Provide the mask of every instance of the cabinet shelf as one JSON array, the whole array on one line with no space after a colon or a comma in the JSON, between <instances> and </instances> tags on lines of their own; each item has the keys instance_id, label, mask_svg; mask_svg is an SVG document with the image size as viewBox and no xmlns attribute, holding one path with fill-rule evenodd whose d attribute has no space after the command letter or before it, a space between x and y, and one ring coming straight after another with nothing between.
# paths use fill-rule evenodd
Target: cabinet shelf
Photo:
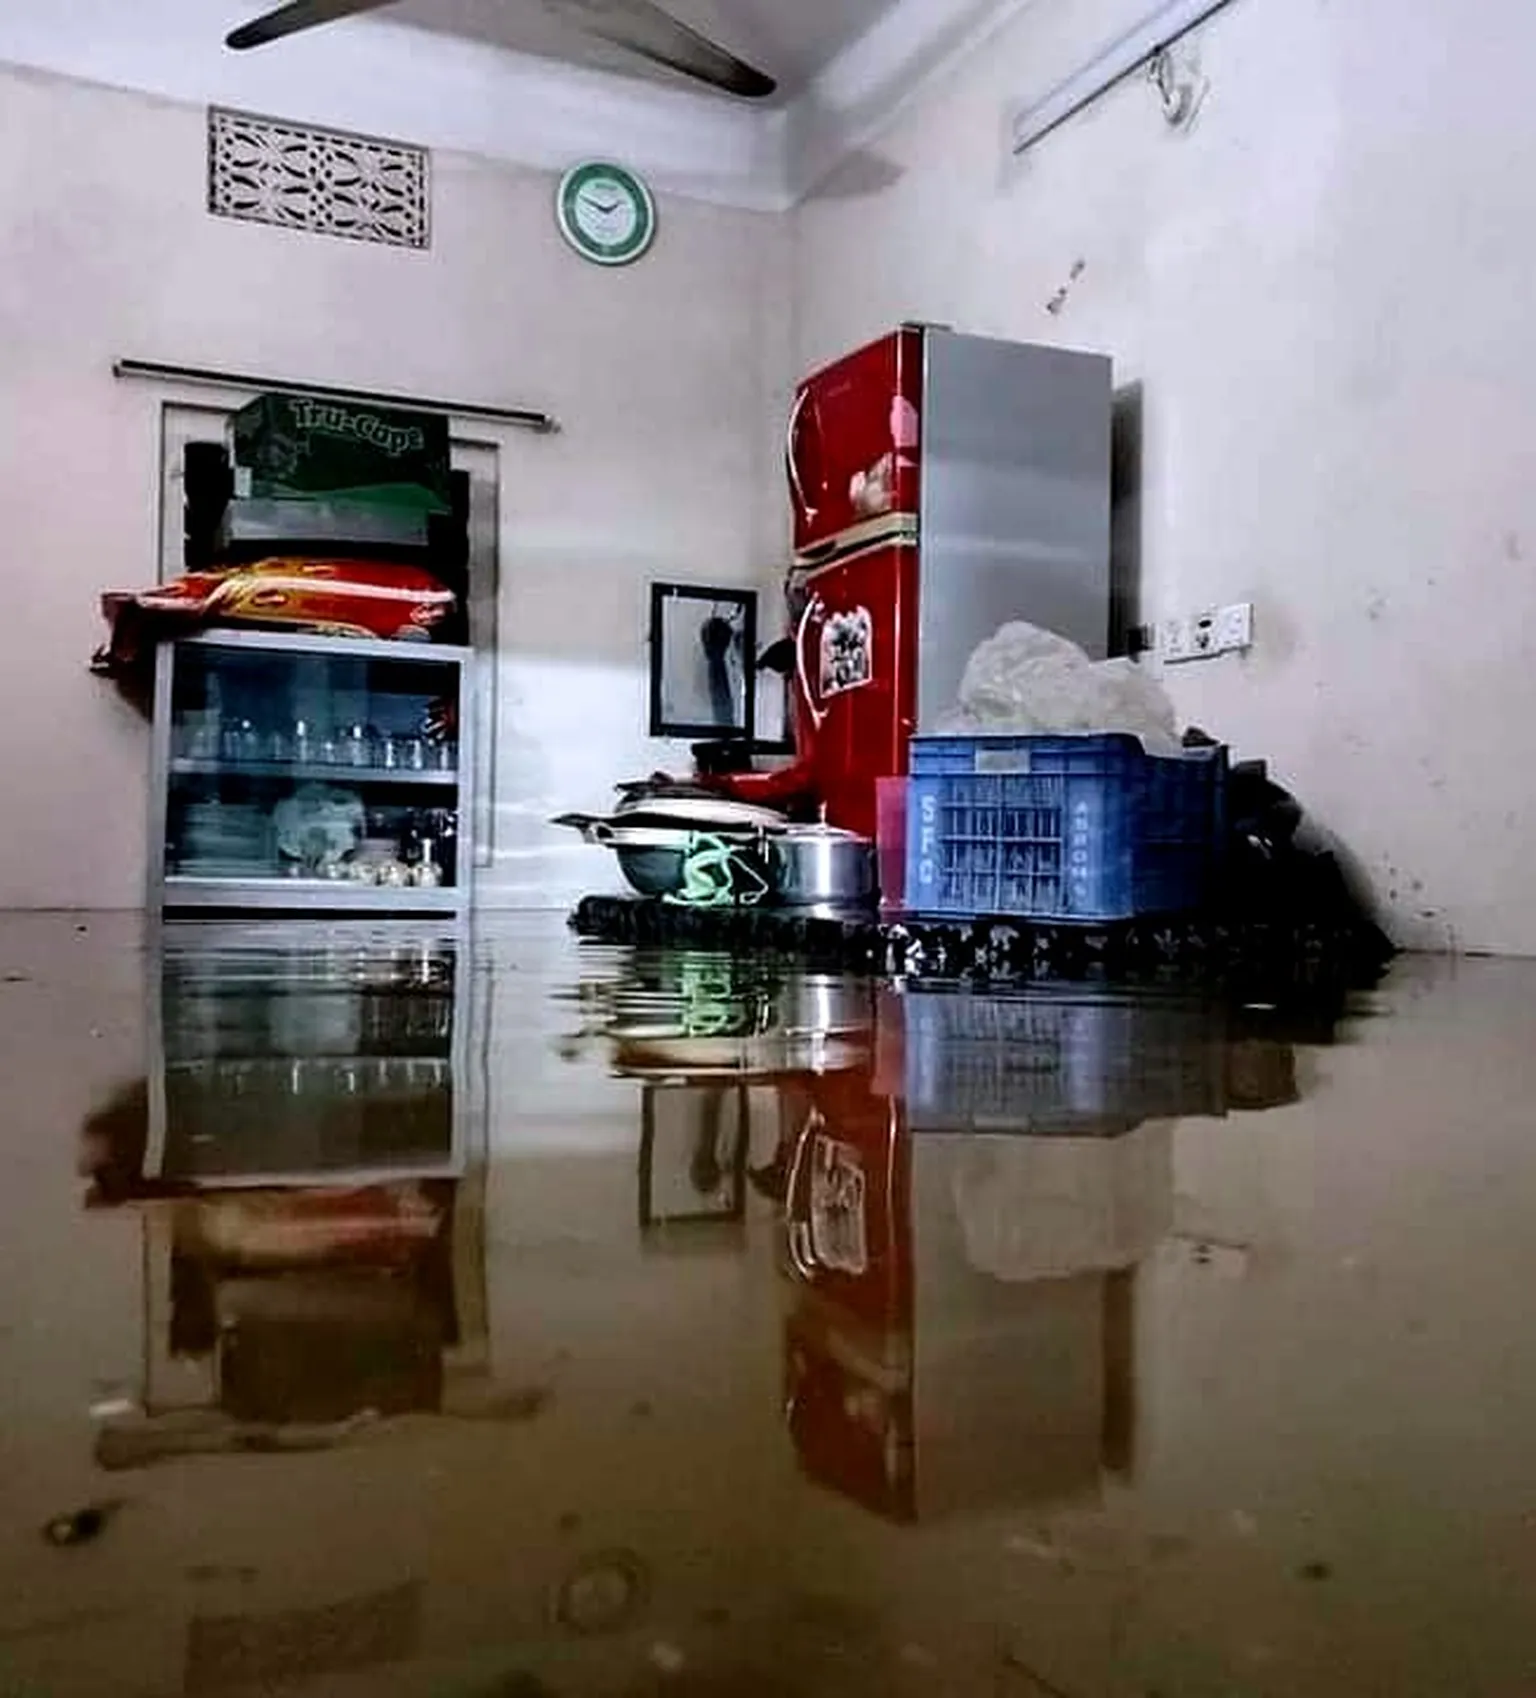
<instances>
[{"instance_id":1,"label":"cabinet shelf","mask_svg":"<svg viewBox=\"0 0 1536 1698\"><path fill-rule=\"evenodd\" d=\"M407 888L368 886L338 880L274 877L264 879L170 874L163 879L166 900L180 907L231 910L291 910L296 907L316 912L453 912L462 906L462 895L455 887Z\"/></svg>"},{"instance_id":2,"label":"cabinet shelf","mask_svg":"<svg viewBox=\"0 0 1536 1698\"><path fill-rule=\"evenodd\" d=\"M223 760L216 758L177 757L170 762L172 777L250 778L293 783L323 782L344 785L389 785L407 787L458 788L459 772L435 770L425 771L311 762Z\"/></svg>"},{"instance_id":3,"label":"cabinet shelf","mask_svg":"<svg viewBox=\"0 0 1536 1698\"><path fill-rule=\"evenodd\" d=\"M254 1094L322 1095L328 1092L375 1097L384 1092L405 1093L443 1089L452 1083L451 1059L446 1055L419 1057L376 1057L361 1054L339 1057L233 1057L225 1055L166 1058L167 1082Z\"/></svg>"}]
</instances>

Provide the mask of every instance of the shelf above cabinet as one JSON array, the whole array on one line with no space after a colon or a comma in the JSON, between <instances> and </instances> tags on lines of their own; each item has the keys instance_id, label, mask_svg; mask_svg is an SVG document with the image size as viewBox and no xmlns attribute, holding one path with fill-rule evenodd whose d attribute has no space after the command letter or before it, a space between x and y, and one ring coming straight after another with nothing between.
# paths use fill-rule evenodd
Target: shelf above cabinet
<instances>
[{"instance_id":1,"label":"shelf above cabinet","mask_svg":"<svg viewBox=\"0 0 1536 1698\"><path fill-rule=\"evenodd\" d=\"M428 642L313 635L295 631L218 627L176 639L179 645L189 648L270 650L284 656L309 655L325 659L375 659L410 665L419 663L462 666L471 658L471 651L463 647Z\"/></svg>"},{"instance_id":2,"label":"shelf above cabinet","mask_svg":"<svg viewBox=\"0 0 1536 1698\"><path fill-rule=\"evenodd\" d=\"M312 762L224 760L216 758L177 757L170 762L172 777L237 777L295 783L321 782L342 785L390 785L415 788L426 787L456 789L459 783L458 771L421 771Z\"/></svg>"}]
</instances>

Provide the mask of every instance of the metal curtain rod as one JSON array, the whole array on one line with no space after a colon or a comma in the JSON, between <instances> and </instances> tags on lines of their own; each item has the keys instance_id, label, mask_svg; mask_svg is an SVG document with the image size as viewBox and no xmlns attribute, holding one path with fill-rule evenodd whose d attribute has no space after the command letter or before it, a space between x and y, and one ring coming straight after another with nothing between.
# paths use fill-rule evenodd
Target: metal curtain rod
<instances>
[{"instance_id":1,"label":"metal curtain rod","mask_svg":"<svg viewBox=\"0 0 1536 1698\"><path fill-rule=\"evenodd\" d=\"M1158 0L1150 14L1105 47L1087 64L1040 99L1016 114L1012 122L1012 153L1017 156L1099 98L1104 93L1227 6L1230 0Z\"/></svg>"},{"instance_id":2,"label":"metal curtain rod","mask_svg":"<svg viewBox=\"0 0 1536 1698\"><path fill-rule=\"evenodd\" d=\"M113 375L120 379L147 379L202 386L295 394L313 398L423 411L454 417L492 421L543 434L558 432L560 425L552 415L538 410L446 401L307 382L301 382L143 360L121 359L114 361Z\"/></svg>"}]
</instances>

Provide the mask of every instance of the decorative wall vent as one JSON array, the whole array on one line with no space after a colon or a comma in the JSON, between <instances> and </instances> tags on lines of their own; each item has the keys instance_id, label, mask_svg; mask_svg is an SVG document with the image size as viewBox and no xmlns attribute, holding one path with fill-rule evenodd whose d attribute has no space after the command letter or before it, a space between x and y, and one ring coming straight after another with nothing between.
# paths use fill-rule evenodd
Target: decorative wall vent
<instances>
[{"instance_id":1,"label":"decorative wall vent","mask_svg":"<svg viewBox=\"0 0 1536 1698\"><path fill-rule=\"evenodd\" d=\"M418 249L430 246L430 156L427 149L212 107L209 112L209 210L216 215L321 234Z\"/></svg>"}]
</instances>

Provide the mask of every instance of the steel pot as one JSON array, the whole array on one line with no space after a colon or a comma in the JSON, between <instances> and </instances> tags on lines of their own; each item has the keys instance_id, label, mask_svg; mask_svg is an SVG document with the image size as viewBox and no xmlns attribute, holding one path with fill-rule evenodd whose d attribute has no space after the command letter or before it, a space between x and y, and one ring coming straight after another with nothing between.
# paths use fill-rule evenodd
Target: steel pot
<instances>
[{"instance_id":1,"label":"steel pot","mask_svg":"<svg viewBox=\"0 0 1536 1698\"><path fill-rule=\"evenodd\" d=\"M789 978L778 995L775 1016L775 1028L788 1037L822 1039L833 1036L871 1035L875 1022L874 996L870 980L839 975L798 973Z\"/></svg>"},{"instance_id":2,"label":"steel pot","mask_svg":"<svg viewBox=\"0 0 1536 1698\"><path fill-rule=\"evenodd\" d=\"M872 907L878 898L874 847L868 838L822 825L792 827L765 839L771 894L769 900L774 906L839 913Z\"/></svg>"}]
</instances>

